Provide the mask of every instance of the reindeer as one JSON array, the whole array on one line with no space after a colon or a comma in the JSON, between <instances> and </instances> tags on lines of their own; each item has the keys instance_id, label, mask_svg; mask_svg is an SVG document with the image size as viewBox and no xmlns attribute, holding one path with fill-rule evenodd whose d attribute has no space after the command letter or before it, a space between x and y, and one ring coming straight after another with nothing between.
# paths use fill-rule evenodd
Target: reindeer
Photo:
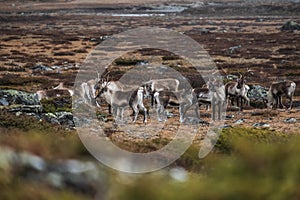
<instances>
[{"instance_id":1,"label":"reindeer","mask_svg":"<svg viewBox=\"0 0 300 200\"><path fill-rule=\"evenodd\" d=\"M121 122L123 122L124 109L129 106L131 107L134 113L134 117L132 122L134 123L136 122L139 111L141 108L144 112L144 118L143 122L146 123L147 121L147 110L144 105L143 102L144 92L144 88L140 86L137 90L121 91L115 91L108 88L108 85L107 85L96 92L96 98L103 97L106 101L112 108L114 117L115 117L116 121L120 119Z\"/></svg>"},{"instance_id":2,"label":"reindeer","mask_svg":"<svg viewBox=\"0 0 300 200\"><path fill-rule=\"evenodd\" d=\"M193 89L192 91L196 96L198 100L199 106L204 105L206 106L206 110L209 110L209 106L211 105L211 95L210 91L207 87L207 85L204 87L198 87Z\"/></svg>"},{"instance_id":3,"label":"reindeer","mask_svg":"<svg viewBox=\"0 0 300 200\"><path fill-rule=\"evenodd\" d=\"M228 96L231 98L231 105L233 105L233 101L232 99L236 99L237 106L241 106L242 107L243 100L245 100L247 105L249 106L250 104L250 100L247 96L248 91L250 88L249 86L245 84L245 76L241 74L240 75L240 76L235 83L235 81L228 82L225 86L225 93L227 98Z\"/></svg>"},{"instance_id":4,"label":"reindeer","mask_svg":"<svg viewBox=\"0 0 300 200\"><path fill-rule=\"evenodd\" d=\"M279 82L271 84L271 85L267 94L268 101L267 106L270 108L276 109L278 106L278 102L280 108L286 107L282 104L282 96L286 96L289 100L289 103L290 105L288 109L291 109L292 105L292 100L296 87L296 83L292 81L287 80L285 81Z\"/></svg>"},{"instance_id":5,"label":"reindeer","mask_svg":"<svg viewBox=\"0 0 300 200\"><path fill-rule=\"evenodd\" d=\"M63 82L60 82L62 83L58 83L60 84L52 89L57 90L67 90L69 92L70 96L73 96L74 94L74 90L73 90L69 88L65 87Z\"/></svg>"},{"instance_id":6,"label":"reindeer","mask_svg":"<svg viewBox=\"0 0 300 200\"><path fill-rule=\"evenodd\" d=\"M216 107L218 107L218 120L221 120L221 116L223 108L225 107L226 97L225 86L224 86L222 81L220 80L210 80L208 83L208 88L210 92L211 96L212 115L212 118L214 122L216 119Z\"/></svg>"},{"instance_id":7,"label":"reindeer","mask_svg":"<svg viewBox=\"0 0 300 200\"><path fill-rule=\"evenodd\" d=\"M176 79L170 78L168 79L157 79L151 80L145 83L144 82L144 87L146 94L151 96L151 104L153 107L154 103L154 93L157 92L161 91L166 90L177 92L179 87L180 82Z\"/></svg>"},{"instance_id":8,"label":"reindeer","mask_svg":"<svg viewBox=\"0 0 300 200\"><path fill-rule=\"evenodd\" d=\"M185 121L185 115L188 109L194 105L195 107L195 111L197 119L199 119L199 117L198 106L196 106L197 102L197 99L194 94L190 91L184 91L186 90L174 92L163 90L154 93L154 97L157 103L157 111L158 121L166 121L165 116L166 115L165 110L168 105L170 105L179 106L180 120L181 123ZM163 115L164 119L161 116Z\"/></svg>"},{"instance_id":9,"label":"reindeer","mask_svg":"<svg viewBox=\"0 0 300 200\"><path fill-rule=\"evenodd\" d=\"M97 79L92 79L90 80L82 83L81 86L80 96L81 96L86 104L95 105L99 107L99 105L95 100L95 95L96 89L95 91L95 86L97 82Z\"/></svg>"},{"instance_id":10,"label":"reindeer","mask_svg":"<svg viewBox=\"0 0 300 200\"><path fill-rule=\"evenodd\" d=\"M35 92L36 96L40 102L43 99L48 99L48 98L56 96L57 97L65 95L73 96L74 92L75 91L69 88L63 86L65 85L61 82L58 86L51 88L53 89L49 89L39 90Z\"/></svg>"}]
</instances>

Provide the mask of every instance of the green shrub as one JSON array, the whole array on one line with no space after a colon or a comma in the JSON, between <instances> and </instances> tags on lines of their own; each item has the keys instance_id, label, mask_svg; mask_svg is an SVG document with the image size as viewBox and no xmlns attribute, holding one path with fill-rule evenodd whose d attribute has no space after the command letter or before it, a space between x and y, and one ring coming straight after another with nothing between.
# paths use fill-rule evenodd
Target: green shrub
<instances>
[{"instance_id":1,"label":"green shrub","mask_svg":"<svg viewBox=\"0 0 300 200\"><path fill-rule=\"evenodd\" d=\"M41 102L43 108L43 112L47 113L51 113L63 111L70 112L72 111L72 101L71 97L65 96L61 96L59 97L47 99L42 99Z\"/></svg>"}]
</instances>

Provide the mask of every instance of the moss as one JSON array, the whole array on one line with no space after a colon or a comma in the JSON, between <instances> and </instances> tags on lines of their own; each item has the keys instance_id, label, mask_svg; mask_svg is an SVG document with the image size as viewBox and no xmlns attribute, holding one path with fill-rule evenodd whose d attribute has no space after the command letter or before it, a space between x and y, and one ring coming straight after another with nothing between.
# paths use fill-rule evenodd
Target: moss
<instances>
[{"instance_id":1,"label":"moss","mask_svg":"<svg viewBox=\"0 0 300 200\"><path fill-rule=\"evenodd\" d=\"M242 143L245 141L255 144L278 144L285 143L290 140L293 136L281 133L266 129L245 128L239 127L234 127L236 128L227 129L223 129L218 139L217 143L215 147L215 151L223 153L231 153L235 151L235 147L234 149L235 144L240 142Z\"/></svg>"}]
</instances>

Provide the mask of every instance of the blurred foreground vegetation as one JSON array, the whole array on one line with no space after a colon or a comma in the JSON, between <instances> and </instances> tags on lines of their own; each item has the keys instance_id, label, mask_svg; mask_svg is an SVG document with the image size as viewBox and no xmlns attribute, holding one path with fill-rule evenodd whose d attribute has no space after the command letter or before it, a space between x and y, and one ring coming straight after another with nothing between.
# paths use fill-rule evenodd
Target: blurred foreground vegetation
<instances>
[{"instance_id":1,"label":"blurred foreground vegetation","mask_svg":"<svg viewBox=\"0 0 300 200\"><path fill-rule=\"evenodd\" d=\"M266 129L232 128L223 130L213 151L204 159L198 159L199 146L194 144L171 166L156 172L141 175L121 174L106 168L101 168L109 177L106 199L117 200L148 200L164 200L168 199L172 200L225 199L231 200L238 199L299 199L300 195L300 136L283 134ZM0 147L8 146L20 152L27 151L40 156L47 160L73 159L97 161L90 156L82 144L75 131L66 130L43 121L39 121L27 116L15 116L3 112L0 116ZM10 200L17 199L75 199L103 199L78 191L53 188L46 184L40 184L33 179L29 181L18 175L12 170L1 165L2 158L0 152L0 199ZM185 178L177 179L171 174L172 169L182 169Z\"/></svg>"}]
</instances>

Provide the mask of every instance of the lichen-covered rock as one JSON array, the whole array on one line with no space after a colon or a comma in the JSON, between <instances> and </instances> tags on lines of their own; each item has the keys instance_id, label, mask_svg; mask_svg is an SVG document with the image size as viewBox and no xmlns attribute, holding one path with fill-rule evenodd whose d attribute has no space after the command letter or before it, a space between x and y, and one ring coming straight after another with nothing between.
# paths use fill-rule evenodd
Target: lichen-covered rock
<instances>
[{"instance_id":1,"label":"lichen-covered rock","mask_svg":"<svg viewBox=\"0 0 300 200\"><path fill-rule=\"evenodd\" d=\"M249 90L248 93L248 97L251 99L255 100L259 100L263 101L266 100L267 96L268 89L262 86L258 85L251 85Z\"/></svg>"},{"instance_id":2,"label":"lichen-covered rock","mask_svg":"<svg viewBox=\"0 0 300 200\"><path fill-rule=\"evenodd\" d=\"M8 109L9 112L14 112L14 113L18 112L25 113L41 113L42 111L42 106L40 105L18 105L14 106L10 106Z\"/></svg>"},{"instance_id":3,"label":"lichen-covered rock","mask_svg":"<svg viewBox=\"0 0 300 200\"><path fill-rule=\"evenodd\" d=\"M0 97L1 101L0 104L4 105L5 106L16 104L23 105L39 105L40 103L38 99L36 94L24 92L25 91L11 90L0 90Z\"/></svg>"},{"instance_id":4,"label":"lichen-covered rock","mask_svg":"<svg viewBox=\"0 0 300 200\"><path fill-rule=\"evenodd\" d=\"M42 114L42 118L43 118L47 121L53 124L57 124L69 127L70 128L74 128L75 126L75 124L73 118L73 114L70 112L57 112L53 113L46 113Z\"/></svg>"},{"instance_id":5,"label":"lichen-covered rock","mask_svg":"<svg viewBox=\"0 0 300 200\"><path fill-rule=\"evenodd\" d=\"M38 184L46 184L58 189L70 189L74 191L79 192L84 194L95 195L99 189L102 191L107 183L106 174L100 169L96 163L89 161L84 161L72 159L63 160L55 161L49 161L39 156L33 154L29 152L18 152L12 149L5 147L0 147L0 169L7 173L14 172L14 176L18 176L26 181L34 180Z\"/></svg>"},{"instance_id":6,"label":"lichen-covered rock","mask_svg":"<svg viewBox=\"0 0 300 200\"><path fill-rule=\"evenodd\" d=\"M289 21L287 22L281 27L281 31L289 31L300 30L300 25L297 23L293 21Z\"/></svg>"}]
</instances>

